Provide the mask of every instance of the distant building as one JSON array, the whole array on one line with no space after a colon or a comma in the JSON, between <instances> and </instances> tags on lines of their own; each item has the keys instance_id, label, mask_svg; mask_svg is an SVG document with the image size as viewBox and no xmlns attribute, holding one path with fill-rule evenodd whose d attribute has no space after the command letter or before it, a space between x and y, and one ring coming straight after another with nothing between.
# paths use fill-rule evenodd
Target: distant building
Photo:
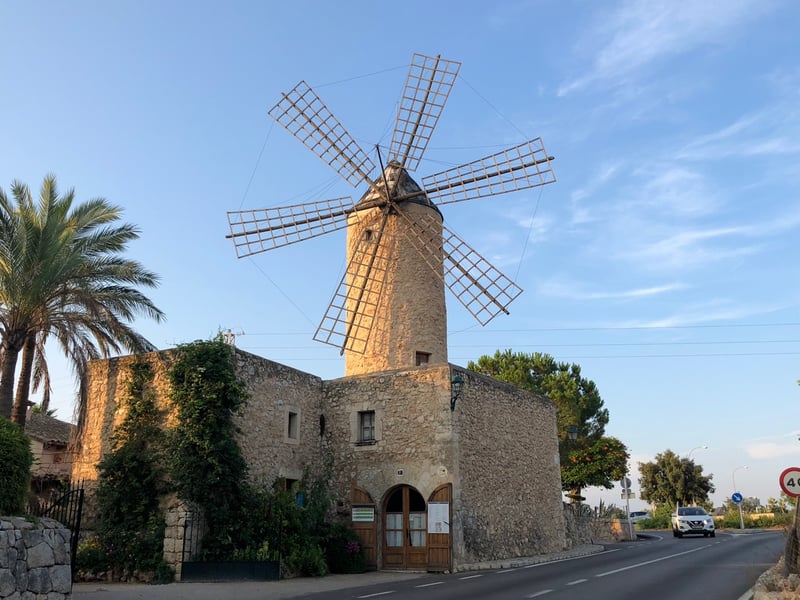
<instances>
[{"instance_id":1,"label":"distant building","mask_svg":"<svg viewBox=\"0 0 800 600\"><path fill-rule=\"evenodd\" d=\"M75 425L44 414L29 411L26 419L25 430L30 439L34 461L31 471L31 489L35 498L40 502L47 502L54 491L61 489L62 483L70 479L72 467L72 454L69 449L69 443L75 429Z\"/></svg>"}]
</instances>

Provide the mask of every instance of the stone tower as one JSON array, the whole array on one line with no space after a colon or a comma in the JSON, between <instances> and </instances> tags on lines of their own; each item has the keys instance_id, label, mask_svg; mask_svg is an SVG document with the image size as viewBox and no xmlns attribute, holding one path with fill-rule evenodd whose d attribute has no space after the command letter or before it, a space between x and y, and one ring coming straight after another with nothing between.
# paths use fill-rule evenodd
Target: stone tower
<instances>
[{"instance_id":1,"label":"stone tower","mask_svg":"<svg viewBox=\"0 0 800 600\"><path fill-rule=\"evenodd\" d=\"M348 326L352 321L351 342L345 352L345 376L352 376L424 365L447 363L447 327L442 245L442 215L418 185L397 162L389 162L376 186L394 201L388 204L377 190L369 190L361 199L348 219L347 240L347 260L351 268L348 278Z\"/></svg>"}]
</instances>

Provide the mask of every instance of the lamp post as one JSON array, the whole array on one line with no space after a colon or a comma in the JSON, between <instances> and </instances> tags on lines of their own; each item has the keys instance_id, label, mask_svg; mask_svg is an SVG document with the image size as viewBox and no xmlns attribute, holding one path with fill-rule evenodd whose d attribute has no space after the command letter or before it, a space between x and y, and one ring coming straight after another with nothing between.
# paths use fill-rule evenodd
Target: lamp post
<instances>
[{"instance_id":1,"label":"lamp post","mask_svg":"<svg viewBox=\"0 0 800 600\"><path fill-rule=\"evenodd\" d=\"M690 459L692 453L696 450L704 449L708 449L708 445L703 445L691 449L687 454L687 460Z\"/></svg>"},{"instance_id":2,"label":"lamp post","mask_svg":"<svg viewBox=\"0 0 800 600\"><path fill-rule=\"evenodd\" d=\"M736 493L738 491L736 486L735 477L735 473L737 470L744 469L746 470L750 468L747 466L740 466L735 468L732 473L733 493ZM742 510L742 504L740 501L738 504L738 508L740 520L740 529L744 529L743 515Z\"/></svg>"},{"instance_id":3,"label":"lamp post","mask_svg":"<svg viewBox=\"0 0 800 600\"><path fill-rule=\"evenodd\" d=\"M686 455L686 460L689 461L693 452L697 450L703 450L708 449L708 445L703 444L705 445L698 446L691 449ZM692 504L695 504L695 500L696 499L692 498ZM686 479L684 475L684 486L686 483ZM677 507L677 502L676 504L676 509Z\"/></svg>"}]
</instances>

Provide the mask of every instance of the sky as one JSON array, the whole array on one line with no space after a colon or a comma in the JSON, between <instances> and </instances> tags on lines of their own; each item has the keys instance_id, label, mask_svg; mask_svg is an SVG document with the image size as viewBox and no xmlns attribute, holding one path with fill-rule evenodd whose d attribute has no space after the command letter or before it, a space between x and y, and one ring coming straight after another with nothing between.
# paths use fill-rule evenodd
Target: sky
<instances>
[{"instance_id":1,"label":"sky","mask_svg":"<svg viewBox=\"0 0 800 600\"><path fill-rule=\"evenodd\" d=\"M0 185L8 193L14 179L27 183L36 194L46 174L55 174L62 192L74 187L77 202L102 197L124 209L123 219L141 232L126 254L160 276L160 286L145 292L167 315L163 324L140 318L134 326L161 350L231 330L239 348L330 380L344 375L339 350L311 339L346 266L344 231L238 260L228 234L227 212L361 195L268 116L268 110L301 80L308 82L362 148L372 155L390 142L398 101L413 53L437 55L463 64L415 179L541 136L553 161L557 184L442 207L445 224L525 290L503 314L482 328L452 296L447 298L449 361L461 366L498 350L550 353L558 361L580 364L584 376L595 382L611 416L605 432L622 440L631 452L633 509L645 506L639 498L638 466L668 449L695 462L714 478L713 502L720 506L735 490L762 500L779 496L780 471L800 464L800 61L800 4L791 0L627 0L407 1L400 5L376 1L40 1L1 2ZM69 367L54 347L48 351L57 417L71 419L76 386ZM586 490L588 502L624 505L617 488Z\"/></svg>"}]
</instances>

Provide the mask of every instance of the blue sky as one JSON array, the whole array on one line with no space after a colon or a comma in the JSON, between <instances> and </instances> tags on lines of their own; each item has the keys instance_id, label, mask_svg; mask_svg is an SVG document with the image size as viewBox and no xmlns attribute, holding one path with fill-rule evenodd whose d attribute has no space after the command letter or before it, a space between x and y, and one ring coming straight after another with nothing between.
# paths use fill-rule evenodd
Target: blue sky
<instances>
[{"instance_id":1,"label":"blue sky","mask_svg":"<svg viewBox=\"0 0 800 600\"><path fill-rule=\"evenodd\" d=\"M800 4L788 0L426 2L212 2L22 2L0 2L0 65L4 83L0 101L0 187L18 178L37 190L45 173L55 173L63 190L74 187L79 201L100 196L125 208L124 218L142 230L129 254L162 276L161 286L148 294L167 315L165 324L137 321L138 329L162 349L232 329L241 348L331 380L344 374L338 350L311 340L345 267L343 231L240 261L227 235L227 212L359 194L266 115L268 110L301 79L307 81L365 150L389 143L398 98L413 53L438 54L464 64L416 177L423 177L540 135L555 161L556 185L443 207L445 223L525 290L504 315L481 328L453 298L448 298L449 360L459 366L498 349L545 353L582 366L583 374L596 382L611 415L607 432L627 443L635 464L667 449L692 458L714 477L718 505L737 487L745 496L776 497L780 470L800 463L800 269L797 250L800 237ZM54 348L49 355L55 374L55 404L62 419L71 414L75 383ZM589 492L589 500L621 504L617 490Z\"/></svg>"}]
</instances>

